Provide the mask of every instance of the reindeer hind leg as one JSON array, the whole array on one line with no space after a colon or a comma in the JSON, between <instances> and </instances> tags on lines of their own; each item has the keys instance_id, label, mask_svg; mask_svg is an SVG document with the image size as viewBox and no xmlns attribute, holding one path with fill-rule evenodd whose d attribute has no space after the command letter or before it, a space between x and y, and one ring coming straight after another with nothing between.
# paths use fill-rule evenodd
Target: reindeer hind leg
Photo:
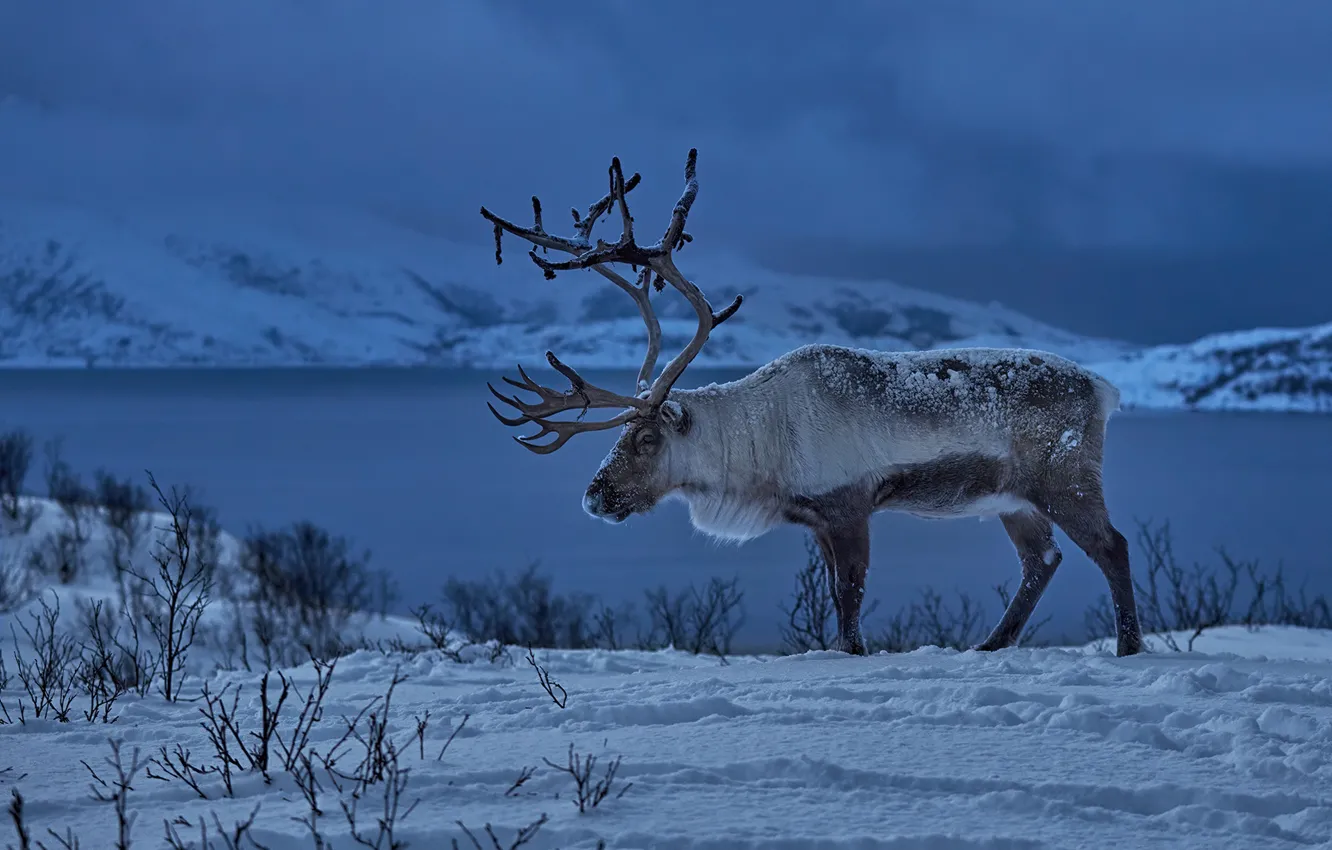
<instances>
[{"instance_id":1,"label":"reindeer hind leg","mask_svg":"<svg viewBox=\"0 0 1332 850\"><path fill-rule=\"evenodd\" d=\"M1062 554L1053 536L1053 526L1049 519L1037 512L1021 512L1001 515L1001 521L1017 551L1022 566L1022 581L1012 597L1001 619L986 639L975 648L982 651L991 651L1012 646L1018 641L1036 606L1062 560Z\"/></svg>"},{"instance_id":2,"label":"reindeer hind leg","mask_svg":"<svg viewBox=\"0 0 1332 850\"><path fill-rule=\"evenodd\" d=\"M1094 480L1081 485L1073 485L1052 494L1046 503L1049 516L1099 567L1108 583L1115 615L1117 638L1117 655L1122 657L1139 653L1142 647L1141 628L1137 614L1127 539L1112 525L1099 482Z\"/></svg>"}]
</instances>

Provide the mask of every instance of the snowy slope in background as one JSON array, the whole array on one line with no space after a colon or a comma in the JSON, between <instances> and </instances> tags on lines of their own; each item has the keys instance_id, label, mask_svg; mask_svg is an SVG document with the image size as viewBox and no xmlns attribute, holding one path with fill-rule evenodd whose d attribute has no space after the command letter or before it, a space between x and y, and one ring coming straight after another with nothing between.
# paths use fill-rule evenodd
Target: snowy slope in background
<instances>
[{"instance_id":1,"label":"snowy slope in background","mask_svg":"<svg viewBox=\"0 0 1332 850\"><path fill-rule=\"evenodd\" d=\"M1 360L22 362L92 360L98 365L266 365L394 363L484 367L511 366L515 359L537 363L548 347L584 367L639 365L644 332L632 301L592 272L568 273L548 282L530 262L518 239L506 239L506 262L497 268L489 247L456 244L375 219L327 209L276 210L226 209L117 212L49 205L0 205ZM784 276L731 259L698 253L692 247L678 260L720 306L742 292L749 298L744 310L719 330L697 363L715 366L756 366L810 339L888 349L979 343L1038 346L1089 359L1128 351L1121 343L1081 338L995 305L986 307L886 283L862 283ZM671 291L656 300L667 348L686 344L696 321L686 302ZM488 225L478 216L478 234L488 235Z\"/></svg>"},{"instance_id":2,"label":"snowy slope in background","mask_svg":"<svg viewBox=\"0 0 1332 850\"><path fill-rule=\"evenodd\" d=\"M516 361L537 365L548 348L578 367L638 367L644 332L631 300L592 272L567 273L549 282L532 266L519 239L505 237L505 264L496 267L490 247L455 243L380 218L337 209L226 206L123 209L0 200L0 366L179 366L420 365L508 369ZM1327 332L1255 332L1142 351L1128 344L1067 333L996 304L982 305L893 284L784 275L690 245L677 260L719 306L744 293L746 306L716 333L697 361L698 366L753 367L811 341L885 350L982 345L1029 347L1053 351L1103 371L1123 389L1125 406L1318 410L1326 406L1331 358ZM692 311L674 292L656 298L667 353L684 345L695 329Z\"/></svg>"},{"instance_id":3,"label":"snowy slope in background","mask_svg":"<svg viewBox=\"0 0 1332 850\"><path fill-rule=\"evenodd\" d=\"M1332 323L1301 329L1265 329L1210 335L1190 344L1160 346L1127 355L1113 361L1091 365L1122 388L1125 406L1211 410L1262 410L1312 412L1332 412Z\"/></svg>"}]
</instances>

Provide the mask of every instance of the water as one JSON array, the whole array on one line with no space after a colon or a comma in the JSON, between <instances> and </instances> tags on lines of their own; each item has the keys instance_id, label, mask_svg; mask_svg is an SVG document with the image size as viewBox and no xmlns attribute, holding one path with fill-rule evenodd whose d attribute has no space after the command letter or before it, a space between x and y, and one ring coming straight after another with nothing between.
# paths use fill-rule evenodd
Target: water
<instances>
[{"instance_id":1,"label":"water","mask_svg":"<svg viewBox=\"0 0 1332 850\"><path fill-rule=\"evenodd\" d=\"M773 642L783 600L804 557L804 532L786 527L742 546L718 545L691 531L683 505L671 504L616 528L593 520L581 512L580 495L614 437L613 432L579 435L554 455L536 456L517 446L485 408L487 372L399 370L0 371L1 426L29 428L39 440L63 435L66 458L81 472L104 467L118 474L140 476L149 468L162 483L197 487L230 531L308 518L372 550L374 564L391 571L399 583L403 608L436 599L444 578L516 571L537 560L561 589L594 592L610 600L638 598L643 589L738 575L746 592L748 641ZM1180 414L1118 414L1110 424L1105 471L1107 498L1117 525L1132 538L1135 519L1171 520L1179 556L1207 560L1218 543L1237 555L1285 562L1288 573L1322 592L1332 591L1332 535L1326 490L1332 469L1332 418L1317 416ZM922 585L980 593L1019 574L1015 553L997 521L932 521L882 513L874 520L869 595L891 610ZM1081 634L1083 610L1105 587L1096 568L1061 535L1066 559L1037 613L1052 616L1051 630ZM632 386L627 372L587 375L602 386ZM685 378L693 386L739 374L697 370ZM28 486L42 486L38 467Z\"/></svg>"}]
</instances>

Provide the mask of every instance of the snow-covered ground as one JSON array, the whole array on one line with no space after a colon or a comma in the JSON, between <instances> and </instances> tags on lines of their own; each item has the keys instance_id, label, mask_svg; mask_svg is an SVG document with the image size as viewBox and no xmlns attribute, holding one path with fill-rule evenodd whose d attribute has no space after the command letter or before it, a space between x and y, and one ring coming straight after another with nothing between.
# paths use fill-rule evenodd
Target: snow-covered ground
<instances>
[{"instance_id":1,"label":"snow-covered ground","mask_svg":"<svg viewBox=\"0 0 1332 850\"><path fill-rule=\"evenodd\" d=\"M715 848L1273 848L1327 846L1332 840L1332 633L1288 628L1224 628L1203 634L1190 654L1161 651L1120 660L1103 648L1013 649L991 654L934 649L857 659L833 652L725 659L674 652L535 651L535 667L516 649L493 661L475 652L462 664L438 650L392 652L361 650L338 660L307 748L318 780L316 828L331 847L356 847L342 804L350 806L365 746L345 736L349 722L364 739L383 718L402 772L394 836L403 848L472 847L464 826L486 847L511 847L517 830L546 818L528 848ZM232 741L231 794L206 730L202 688L236 701L235 727L253 753L261 723L260 672L217 672L212 648L199 648L178 702L153 694L120 698L112 725L85 722L81 697L69 721L19 719L18 653L31 657L32 647L15 625L36 609L24 612L0 616L0 654L10 666L0 727L0 797L19 791L32 837L54 847L47 829L72 829L88 846L113 846L117 828L115 804L92 799L115 791L109 737L121 741L124 763L187 750L198 791L149 763L135 777L125 799L134 847L159 847L168 827L197 848L202 822L218 848L217 826L229 831L257 810L248 837L272 850L317 847L304 820L311 810L299 784L310 775L303 760L281 764L318 671L309 663L285 671L296 687L281 713L266 781ZM593 754L592 784L616 766L603 800L579 813L569 747L579 759ZM390 781L371 781L357 802L356 830L374 846ZM66 617L80 598L114 599L114 590L90 572L59 592ZM414 637L411 623L390 617L360 630L371 638ZM32 534L8 537L7 546L60 527L44 510ZM318 757L338 753L336 782ZM381 703L397 672L389 710ZM223 534L224 559L236 542ZM498 845L483 833L492 824Z\"/></svg>"},{"instance_id":2,"label":"snow-covered ground","mask_svg":"<svg viewBox=\"0 0 1332 850\"><path fill-rule=\"evenodd\" d=\"M543 691L530 664L457 664L434 653L396 657L363 651L340 660L311 746L326 753L361 706L385 691L396 668L408 678L393 693L390 728L410 772L396 837L414 847L443 847L490 822L506 848L516 829L549 815L530 847L691 848L1071 848L1294 848L1332 843L1332 640L1291 630L1221 634L1215 642L1241 654L1146 655L1126 660L1075 649L1011 650L990 654L934 650L859 659L828 652L780 658L718 660L675 653L537 652L537 659L569 696L562 709ZM90 799L86 761L106 777L107 736L116 736L146 757L183 743L200 763L212 757L196 703L128 699L114 726L42 722L0 727L0 786L21 789L33 827L71 827L89 843L114 833L113 808ZM201 798L181 783L138 779L128 797L138 846L158 846L165 821L218 818L228 828L259 806L252 836L271 849L315 846L298 819L309 811L292 778L277 770L271 785L248 773L235 780L235 798L223 797L221 779L204 777ZM544 762L565 766L571 744L578 755L595 754L594 779L615 759L621 759L608 797L584 815L576 810L573 778ZM241 728L257 728L256 675L226 674L209 683L216 693L227 681L242 685ZM332 790L322 795L322 831L335 847L353 846ZM361 804L360 830L372 838L383 789L375 787ZM430 712L423 753L412 738L416 718ZM303 693L314 680L309 665L291 672ZM469 719L441 760L436 754L465 717ZM537 770L516 792L507 790L530 767Z\"/></svg>"},{"instance_id":3,"label":"snow-covered ground","mask_svg":"<svg viewBox=\"0 0 1332 850\"><path fill-rule=\"evenodd\" d=\"M495 266L486 223L477 215L478 243L461 245L417 227L343 209L239 206L233 203L163 207L56 203L0 199L0 366L182 366L424 365L508 369L516 361L538 365L549 348L579 368L636 368L641 361L644 331L631 300L592 272L568 273L547 282L531 264L519 239L505 238L505 264ZM784 274L693 245L678 260L719 306L744 293L745 307L717 331L696 362L700 366L752 368L802 344L820 342L883 350L986 345L1040 348L1068 356L1114 378L1128 407L1318 411L1332 403L1332 361L1328 327L1264 330L1214 336L1191 344L1148 348L1068 333L996 304L977 304L883 281L855 281ZM693 312L683 300L670 291L656 299L667 351L683 346L695 330ZM497 211L522 219L523 209Z\"/></svg>"}]
</instances>

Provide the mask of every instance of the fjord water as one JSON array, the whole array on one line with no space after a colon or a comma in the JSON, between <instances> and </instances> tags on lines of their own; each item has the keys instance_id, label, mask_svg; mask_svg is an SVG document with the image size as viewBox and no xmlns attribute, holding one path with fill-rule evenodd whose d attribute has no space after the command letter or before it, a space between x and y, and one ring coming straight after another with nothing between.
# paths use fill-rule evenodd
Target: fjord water
<instances>
[{"instance_id":1,"label":"fjord water","mask_svg":"<svg viewBox=\"0 0 1332 850\"><path fill-rule=\"evenodd\" d=\"M435 600L447 576L480 577L498 568L513 573L538 559L558 590L592 592L610 601L640 598L643 589L737 575L746 593L746 643L775 644L782 602L805 558L803 532L787 527L741 546L719 545L692 531L683 505L672 503L617 527L592 520L581 511L581 495L615 433L581 434L552 456L536 456L519 447L486 409L488 372L413 369L183 370L0 370L0 428L28 428L39 441L61 435L66 459L83 474L100 467L142 480L146 468L162 483L194 486L231 532L307 518L371 550L373 563L391 572L400 587L400 609ZM1104 481L1113 519L1132 540L1135 519L1171 520L1180 559L1215 561L1214 546L1223 545L1235 556L1283 562L1290 578L1320 592L1332 591L1332 536L1327 489L1332 470L1332 417L1264 414L1119 413L1110 423ZM875 518L867 596L891 612L922 586L981 594L990 606L986 626L998 615L989 587L1019 577L1016 557L999 523L972 519L933 521L883 513ZM1065 560L1037 612L1053 618L1048 631L1081 636L1083 609L1105 590L1099 571L1060 534ZM699 369L685 375L687 386L732 379L741 373ZM598 372L587 377L604 387L632 386L630 372ZM27 486L41 491L40 452Z\"/></svg>"}]
</instances>

